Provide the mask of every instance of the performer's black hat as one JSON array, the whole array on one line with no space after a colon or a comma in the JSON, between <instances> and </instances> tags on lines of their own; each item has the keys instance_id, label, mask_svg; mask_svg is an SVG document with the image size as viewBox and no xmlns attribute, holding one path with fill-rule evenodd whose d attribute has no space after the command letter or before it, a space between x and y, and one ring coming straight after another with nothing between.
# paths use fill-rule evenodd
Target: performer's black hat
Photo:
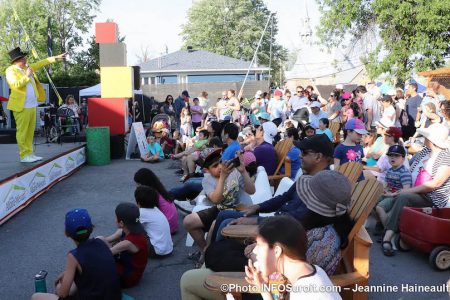
<instances>
[{"instance_id":1,"label":"performer's black hat","mask_svg":"<svg viewBox=\"0 0 450 300\"><path fill-rule=\"evenodd\" d=\"M20 47L16 47L16 48L10 51L9 51L8 55L9 54L11 60L11 64L12 63L17 60L21 58L25 57L29 54L21 51Z\"/></svg>"}]
</instances>

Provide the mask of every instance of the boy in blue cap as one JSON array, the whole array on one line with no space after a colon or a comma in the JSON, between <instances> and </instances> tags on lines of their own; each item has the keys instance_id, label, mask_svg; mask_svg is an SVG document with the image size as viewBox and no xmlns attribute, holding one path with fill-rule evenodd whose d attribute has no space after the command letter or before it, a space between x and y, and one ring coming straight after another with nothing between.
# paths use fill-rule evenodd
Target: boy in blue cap
<instances>
[{"instance_id":1,"label":"boy in blue cap","mask_svg":"<svg viewBox=\"0 0 450 300\"><path fill-rule=\"evenodd\" d=\"M412 187L412 177L411 173L404 165L406 150L402 145L393 145L388 148L387 155L391 167L386 174L386 185L384 194L381 199L376 208L376 211L381 222L385 227L388 215L394 205L395 196L403 189ZM391 256L395 253L392 248L390 241L382 241L382 247L383 253L387 256Z\"/></svg>"},{"instance_id":2,"label":"boy in blue cap","mask_svg":"<svg viewBox=\"0 0 450 300\"><path fill-rule=\"evenodd\" d=\"M121 291L120 284L115 262L112 254L108 246L100 239L91 239L89 238L93 230L93 225L90 217L86 209L77 208L67 212L65 218L65 234L73 240L77 246L67 254L66 268L58 277L55 283L56 287L56 294L42 293L36 293L32 296L32 300L57 299L63 298L77 294L80 299L89 300L106 299L121 300Z\"/></svg>"}]
</instances>

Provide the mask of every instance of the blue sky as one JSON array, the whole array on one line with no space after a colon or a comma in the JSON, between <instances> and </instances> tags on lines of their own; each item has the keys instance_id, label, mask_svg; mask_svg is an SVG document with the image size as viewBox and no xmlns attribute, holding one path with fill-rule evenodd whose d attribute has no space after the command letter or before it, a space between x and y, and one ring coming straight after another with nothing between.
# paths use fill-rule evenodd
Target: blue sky
<instances>
[{"instance_id":1,"label":"blue sky","mask_svg":"<svg viewBox=\"0 0 450 300\"><path fill-rule=\"evenodd\" d=\"M126 40L128 56L128 64L131 65L135 64L137 60L136 55L140 54L142 48L148 48L152 57L156 57L165 51L166 44L170 53L179 50L183 42L179 34L181 31L181 25L185 23L187 19L187 13L192 4L192 0L130 0L126 1L120 0L103 0L100 9L94 22L103 22L108 19L112 19L118 23L120 34L126 36ZM305 1L308 1L308 12L312 20L312 24L317 24L319 15L316 4L314 0L266 0L265 2L270 10L277 13L279 24L279 32L277 36L277 41L288 49L292 49L298 45L297 41L299 36L300 26L300 18L304 15L305 9ZM94 27L90 33L94 35ZM224 0L225 2L234 0ZM264 26L264 20L261 26Z\"/></svg>"}]
</instances>

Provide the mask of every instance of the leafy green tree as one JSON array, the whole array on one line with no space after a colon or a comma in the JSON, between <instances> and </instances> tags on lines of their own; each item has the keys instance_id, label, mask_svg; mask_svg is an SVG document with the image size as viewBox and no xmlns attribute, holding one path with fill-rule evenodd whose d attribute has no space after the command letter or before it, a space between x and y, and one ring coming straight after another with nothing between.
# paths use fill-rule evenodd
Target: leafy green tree
<instances>
[{"instance_id":1,"label":"leafy green tree","mask_svg":"<svg viewBox=\"0 0 450 300\"><path fill-rule=\"evenodd\" d=\"M8 51L18 46L19 46L24 50L30 50L33 43L38 53L41 54L46 53L46 33L47 21L46 14L41 1L17 0L14 1L0 0L0 73L4 73L4 70L10 65ZM30 39L27 41L25 33L20 25L19 20L21 21L23 26L28 34ZM14 12L13 7L16 11L19 19L16 18Z\"/></svg>"},{"instance_id":2,"label":"leafy green tree","mask_svg":"<svg viewBox=\"0 0 450 300\"><path fill-rule=\"evenodd\" d=\"M52 29L58 47L57 52L62 52L73 51L72 48L82 45L82 34L88 31L96 15L92 13L97 11L100 4L101 0L79 0L75 1L71 0L44 0L47 9L52 20Z\"/></svg>"},{"instance_id":3,"label":"leafy green tree","mask_svg":"<svg viewBox=\"0 0 450 300\"><path fill-rule=\"evenodd\" d=\"M0 0L0 74L10 65L7 52L14 47L18 46L27 51L31 51L33 45L40 58L47 57L47 21L50 16L53 45L53 54L68 52L74 59L63 64L56 64L52 66L53 70L52 78L57 86L89 85L98 83L99 77L96 72L98 68L98 46L93 39L89 40L90 48L77 53L75 49L83 45L82 35L86 33L92 25L93 20L100 4L101 0L15 0L11 1ZM29 36L29 41L25 38L25 33L22 29L20 21ZM47 77L41 74L42 81L47 82ZM19 17L14 16L13 7L16 11ZM84 62L78 59L84 57ZM79 67L78 63L83 63Z\"/></svg>"},{"instance_id":4,"label":"leafy green tree","mask_svg":"<svg viewBox=\"0 0 450 300\"><path fill-rule=\"evenodd\" d=\"M377 47L362 57L370 76L374 78L386 72L397 78L398 81L403 81L409 78L412 72L434 69L443 65L445 57L450 54L450 1L434 0L317 0L322 14L318 35L323 44L330 46L340 46L348 36L354 41L363 41L369 32L378 32L379 40Z\"/></svg>"},{"instance_id":5,"label":"leafy green tree","mask_svg":"<svg viewBox=\"0 0 450 300\"><path fill-rule=\"evenodd\" d=\"M215 0L199 1L194 3L188 13L188 19L187 23L183 25L182 34L184 42L184 47L191 46L195 49L200 49L227 56L250 61L254 54L268 17L271 13L265 5L263 0L237 0L231 1ZM275 71L272 77L275 80L280 78L281 66L287 58L287 50L275 42L275 37L278 30L276 17L274 15L273 22L272 67ZM265 33L257 57L257 63L269 66L270 56L271 32L270 27Z\"/></svg>"}]
</instances>

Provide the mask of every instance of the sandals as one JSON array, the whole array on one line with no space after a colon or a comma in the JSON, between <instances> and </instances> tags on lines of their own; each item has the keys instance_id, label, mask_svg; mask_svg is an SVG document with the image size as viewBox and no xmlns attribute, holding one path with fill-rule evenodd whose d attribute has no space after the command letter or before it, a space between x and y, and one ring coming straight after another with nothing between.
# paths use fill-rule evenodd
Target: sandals
<instances>
[{"instance_id":1,"label":"sandals","mask_svg":"<svg viewBox=\"0 0 450 300\"><path fill-rule=\"evenodd\" d=\"M200 256L197 261L194 265L195 270L196 269L200 269L203 265L205 261L205 256L203 252L200 255Z\"/></svg>"},{"instance_id":2,"label":"sandals","mask_svg":"<svg viewBox=\"0 0 450 300\"><path fill-rule=\"evenodd\" d=\"M382 244L382 250L384 255L387 256L392 256L396 253L395 252L392 247L392 245L390 241L383 241ZM389 245L389 248L386 248L385 246L386 244Z\"/></svg>"},{"instance_id":3,"label":"sandals","mask_svg":"<svg viewBox=\"0 0 450 300\"><path fill-rule=\"evenodd\" d=\"M199 250L192 252L188 254L188 259L192 260L196 260L195 261L199 259L201 255L201 251Z\"/></svg>"}]
</instances>

